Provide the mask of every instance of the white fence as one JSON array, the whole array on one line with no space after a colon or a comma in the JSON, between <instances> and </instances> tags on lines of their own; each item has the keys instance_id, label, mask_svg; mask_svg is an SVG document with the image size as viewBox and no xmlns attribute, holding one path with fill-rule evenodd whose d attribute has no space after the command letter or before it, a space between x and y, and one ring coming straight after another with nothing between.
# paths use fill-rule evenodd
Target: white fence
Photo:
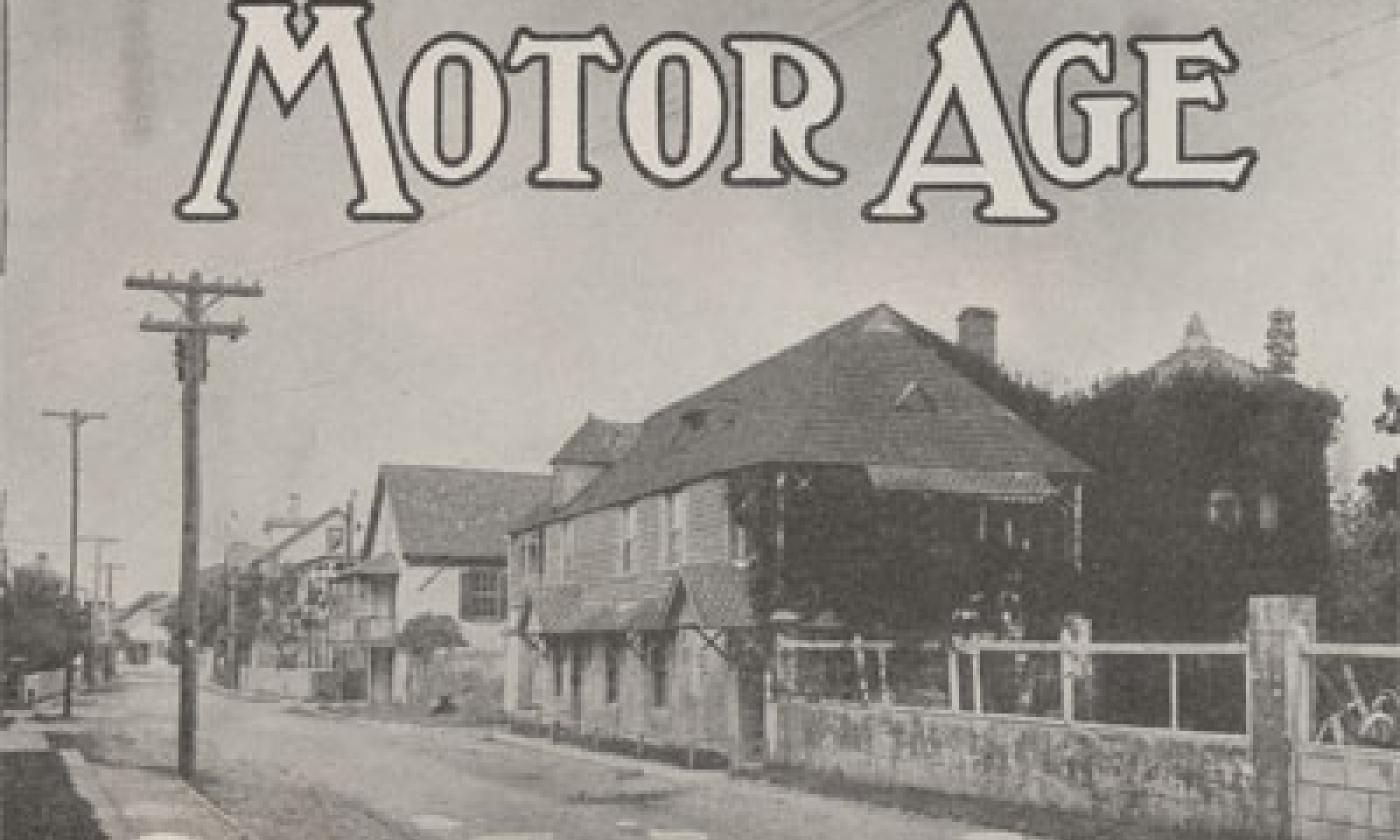
<instances>
[{"instance_id":1,"label":"white fence","mask_svg":"<svg viewBox=\"0 0 1400 840\"><path fill-rule=\"evenodd\" d=\"M988 658L1010 656L1010 663L1002 659L1001 683L1015 682L1024 695L1021 704L1029 708L1031 694L1037 695L1043 713L1029 715L1041 720L1052 715L1066 724L1096 722L1093 703L1095 662L1110 657L1150 658L1166 664L1165 720L1159 725L1114 721L1170 730L1202 731L1183 720L1183 661L1190 661L1199 669L1200 660L1226 658L1238 661L1238 684L1233 686L1242 707L1228 717L1239 721L1238 731L1243 732L1250 717L1248 646L1243 643L1159 643L1097 642L1075 639L1068 633L1057 641L965 639L946 644L927 642L911 646L856 637L848 640L778 639L778 690L802 695L803 657L848 655L846 681L854 684L854 695L839 698L865 703L897 704L893 686L901 677L893 666L896 657L915 651L928 659L943 657L940 667L921 669L933 684L926 686L939 700L921 705L975 714L1026 717L1028 712L996 708L988 700Z\"/></svg>"},{"instance_id":2,"label":"white fence","mask_svg":"<svg viewBox=\"0 0 1400 840\"><path fill-rule=\"evenodd\" d=\"M1384 644L1352 644L1299 642L1296 651L1309 665L1307 671L1312 683L1310 718L1314 727L1312 740L1323 743L1360 745L1400 749L1400 646Z\"/></svg>"}]
</instances>

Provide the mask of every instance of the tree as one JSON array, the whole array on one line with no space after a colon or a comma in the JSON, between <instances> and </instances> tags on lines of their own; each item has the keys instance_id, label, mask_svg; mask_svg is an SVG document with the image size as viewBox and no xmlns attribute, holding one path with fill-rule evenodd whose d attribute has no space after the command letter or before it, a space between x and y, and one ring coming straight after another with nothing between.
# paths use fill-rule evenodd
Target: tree
<instances>
[{"instance_id":1,"label":"tree","mask_svg":"<svg viewBox=\"0 0 1400 840\"><path fill-rule=\"evenodd\" d=\"M439 649L465 646L466 642L463 638L456 620L447 615L427 613L422 613L407 620L398 635L398 645L417 656L426 656Z\"/></svg>"},{"instance_id":2,"label":"tree","mask_svg":"<svg viewBox=\"0 0 1400 840\"><path fill-rule=\"evenodd\" d=\"M445 711L451 707L450 696L455 689L451 688L445 674L439 674L435 680L429 672L429 666L436 651L467 646L456 620L447 615L424 612L407 620L398 635L398 646L409 651L411 657L412 669L409 673L409 696L427 696L436 698L437 708Z\"/></svg>"},{"instance_id":3,"label":"tree","mask_svg":"<svg viewBox=\"0 0 1400 840\"><path fill-rule=\"evenodd\" d=\"M87 616L79 604L64 592L65 584L57 574L39 568L18 568L14 570L13 583L8 596L3 635L8 656L23 657L22 669L29 672L60 668L83 648L83 642L88 636Z\"/></svg>"}]
</instances>

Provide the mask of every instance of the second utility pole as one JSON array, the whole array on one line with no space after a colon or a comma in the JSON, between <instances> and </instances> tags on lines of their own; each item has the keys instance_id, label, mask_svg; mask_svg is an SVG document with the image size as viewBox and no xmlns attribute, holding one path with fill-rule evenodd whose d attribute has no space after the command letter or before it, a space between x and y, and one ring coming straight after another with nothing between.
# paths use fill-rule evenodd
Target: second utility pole
<instances>
[{"instance_id":1,"label":"second utility pole","mask_svg":"<svg viewBox=\"0 0 1400 840\"><path fill-rule=\"evenodd\" d=\"M44 417L62 419L68 423L70 435L71 471L69 562L69 600L77 607L77 586L80 462L80 429L87 421L107 419L106 413L86 412L76 409L66 411L46 410L42 412ZM72 717L72 700L74 677L73 662L76 634L72 625L76 620L76 616L65 623L65 670L63 705L63 718Z\"/></svg>"},{"instance_id":2,"label":"second utility pole","mask_svg":"<svg viewBox=\"0 0 1400 840\"><path fill-rule=\"evenodd\" d=\"M181 404L182 426L182 512L179 605L179 665L178 770L181 777L191 781L195 774L195 742L197 701L198 573L200 488L199 475L199 386L207 371L208 337L214 335L235 340L248 332L243 322L216 322L207 320L208 311L225 297L262 297L261 286L206 280L196 271L186 279L158 278L154 275L128 277L125 282L126 289L163 292L179 307L181 318L173 321L157 320L147 315L139 325L143 332L174 333L178 376L182 385Z\"/></svg>"}]
</instances>

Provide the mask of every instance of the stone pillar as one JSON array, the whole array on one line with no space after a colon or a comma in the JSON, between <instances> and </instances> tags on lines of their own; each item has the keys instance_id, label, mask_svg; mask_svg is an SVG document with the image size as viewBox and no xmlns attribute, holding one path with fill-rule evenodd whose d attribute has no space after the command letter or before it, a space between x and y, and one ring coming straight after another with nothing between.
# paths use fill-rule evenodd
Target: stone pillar
<instances>
[{"instance_id":1,"label":"stone pillar","mask_svg":"<svg viewBox=\"0 0 1400 840\"><path fill-rule=\"evenodd\" d=\"M1314 682L1308 662L1298 651L1299 645L1316 639L1316 600L1305 596L1255 596L1250 598L1248 608L1248 676L1247 723L1255 772L1256 798L1261 812L1277 814L1285 831L1292 823L1292 761L1295 745L1306 742L1310 735Z\"/></svg>"},{"instance_id":2,"label":"stone pillar","mask_svg":"<svg viewBox=\"0 0 1400 840\"><path fill-rule=\"evenodd\" d=\"M1083 654L1075 654L1069 657L1071 667L1061 667L1073 681L1072 693L1073 719L1077 721L1093 721L1097 705L1096 700L1097 696L1092 656ZM1092 620L1079 613L1067 613L1063 621L1062 638L1069 648L1087 645L1092 642Z\"/></svg>"}]
</instances>

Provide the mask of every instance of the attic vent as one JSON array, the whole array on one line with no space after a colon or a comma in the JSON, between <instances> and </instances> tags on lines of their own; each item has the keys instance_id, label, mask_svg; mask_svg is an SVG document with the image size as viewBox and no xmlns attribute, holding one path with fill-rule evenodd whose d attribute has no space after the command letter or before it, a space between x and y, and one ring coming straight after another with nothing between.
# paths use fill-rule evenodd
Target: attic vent
<instances>
[{"instance_id":1,"label":"attic vent","mask_svg":"<svg viewBox=\"0 0 1400 840\"><path fill-rule=\"evenodd\" d=\"M682 426L686 431L697 432L701 430L705 427L709 414L708 409L700 408L694 408L685 411L681 414L680 419Z\"/></svg>"},{"instance_id":2,"label":"attic vent","mask_svg":"<svg viewBox=\"0 0 1400 840\"><path fill-rule=\"evenodd\" d=\"M906 331L905 325L897 314L887 307L880 307L867 318L861 328L864 333L888 333L901 334Z\"/></svg>"},{"instance_id":3,"label":"attic vent","mask_svg":"<svg viewBox=\"0 0 1400 840\"><path fill-rule=\"evenodd\" d=\"M905 387L895 402L897 409L907 411L922 411L931 412L937 410L937 405L934 399L918 381L911 381Z\"/></svg>"}]
</instances>

